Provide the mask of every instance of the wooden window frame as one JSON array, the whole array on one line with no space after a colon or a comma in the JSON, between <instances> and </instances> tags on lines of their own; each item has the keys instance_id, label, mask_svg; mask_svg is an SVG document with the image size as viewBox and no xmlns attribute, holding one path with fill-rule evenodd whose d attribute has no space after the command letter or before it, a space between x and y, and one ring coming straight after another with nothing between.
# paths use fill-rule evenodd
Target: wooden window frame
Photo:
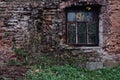
<instances>
[{"instance_id":1,"label":"wooden window frame","mask_svg":"<svg viewBox=\"0 0 120 80\"><path fill-rule=\"evenodd\" d=\"M99 16L99 11L96 10L96 8L91 11L91 13L92 11L94 15L91 16L95 19L95 22L91 22L81 21L69 21L67 20L67 16L69 12L75 12L75 13L79 11L84 12L85 11L86 12L90 12L88 11L87 11L82 8L81 10L79 9L72 8L70 9L66 9L66 44L70 45L71 46L99 46L99 21L98 14ZM76 39L76 43L75 44L69 43L68 42L68 23L75 23L76 24L75 28L76 26L76 33L77 37L75 38L78 38L77 30L78 31L77 29L78 27L77 23L85 23L86 27L86 35L84 36L86 36L85 40L86 40L84 45L84 43L82 44L78 44L77 40L79 39ZM89 44L88 41L88 36L89 34L87 30L88 30L88 25L87 27L88 23L95 24L96 26L96 36L95 34L96 38L96 43L92 44Z\"/></svg>"}]
</instances>

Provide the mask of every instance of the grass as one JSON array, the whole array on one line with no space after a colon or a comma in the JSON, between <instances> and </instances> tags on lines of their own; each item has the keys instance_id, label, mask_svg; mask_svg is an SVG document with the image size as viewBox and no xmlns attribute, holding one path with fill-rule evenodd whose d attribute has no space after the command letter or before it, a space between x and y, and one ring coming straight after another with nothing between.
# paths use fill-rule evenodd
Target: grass
<instances>
[{"instance_id":1,"label":"grass","mask_svg":"<svg viewBox=\"0 0 120 80\"><path fill-rule=\"evenodd\" d=\"M38 58L39 56L33 60L36 60L38 63L35 62L34 64L28 64L25 65L25 64L26 63L29 62L28 56L24 50L15 49L15 51L17 54L17 58L22 59L26 59L21 62L23 63L17 61L20 61L18 60L14 60L10 62L12 64L21 66L22 65L29 66L31 67L30 68L26 74L24 79L17 79L20 80L119 80L120 78L120 67L112 68L106 68L94 70L91 71L86 69L80 68L73 66L71 65L74 65L75 61L75 59L70 58L70 60L67 60L68 65L64 65L66 60L64 60L59 57L55 58L51 57L42 57ZM4 80L15 80L13 79L9 79L5 77L1 77L0 79L2 78ZM40 65L37 64L39 64L40 61ZM24 62L25 60L25 63L24 64ZM61 62L62 60L62 64ZM31 66L29 65L33 65ZM85 60L86 62L86 59Z\"/></svg>"},{"instance_id":2,"label":"grass","mask_svg":"<svg viewBox=\"0 0 120 80\"><path fill-rule=\"evenodd\" d=\"M24 80L119 80L120 78L120 68L118 67L119 68L115 68L109 69L111 68L106 68L95 70L90 71L90 70L78 68L77 67L73 67L69 65L57 66L45 67L44 69L37 65L38 66L32 66L30 70L27 72L26 77Z\"/></svg>"}]
</instances>

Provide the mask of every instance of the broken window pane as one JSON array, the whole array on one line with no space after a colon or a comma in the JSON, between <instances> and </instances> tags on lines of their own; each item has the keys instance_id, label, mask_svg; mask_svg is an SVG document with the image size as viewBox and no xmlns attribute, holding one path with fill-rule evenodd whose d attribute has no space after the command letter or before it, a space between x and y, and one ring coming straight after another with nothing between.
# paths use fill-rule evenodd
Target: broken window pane
<instances>
[{"instance_id":1,"label":"broken window pane","mask_svg":"<svg viewBox=\"0 0 120 80\"><path fill-rule=\"evenodd\" d=\"M92 12L77 12L76 15L76 20L79 21L84 21L85 22L92 21Z\"/></svg>"},{"instance_id":2,"label":"broken window pane","mask_svg":"<svg viewBox=\"0 0 120 80\"><path fill-rule=\"evenodd\" d=\"M77 22L78 21L85 21L85 16L84 12L78 12L76 15Z\"/></svg>"}]
</instances>

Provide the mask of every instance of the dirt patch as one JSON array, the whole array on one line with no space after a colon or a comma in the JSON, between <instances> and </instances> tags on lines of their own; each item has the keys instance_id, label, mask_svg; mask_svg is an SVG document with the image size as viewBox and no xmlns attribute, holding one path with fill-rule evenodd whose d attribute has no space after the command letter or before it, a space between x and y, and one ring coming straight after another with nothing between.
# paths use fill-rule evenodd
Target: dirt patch
<instances>
[{"instance_id":1,"label":"dirt patch","mask_svg":"<svg viewBox=\"0 0 120 80\"><path fill-rule=\"evenodd\" d=\"M26 70L27 72L27 67L25 66L5 66L7 67L0 68L0 80L5 80L1 78L3 77L10 78L13 80L16 80L20 78L24 78L25 76Z\"/></svg>"}]
</instances>

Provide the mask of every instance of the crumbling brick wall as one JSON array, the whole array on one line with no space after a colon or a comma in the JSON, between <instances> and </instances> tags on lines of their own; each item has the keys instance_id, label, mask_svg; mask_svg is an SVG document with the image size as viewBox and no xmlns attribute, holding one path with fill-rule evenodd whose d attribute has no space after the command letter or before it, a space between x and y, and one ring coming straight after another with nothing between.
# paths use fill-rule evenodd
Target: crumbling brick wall
<instances>
[{"instance_id":1,"label":"crumbling brick wall","mask_svg":"<svg viewBox=\"0 0 120 80\"><path fill-rule=\"evenodd\" d=\"M39 5L40 6L42 6L41 2L34 2L28 1L30 2L23 0L10 0L10 1L8 0L4 1L6 0L1 0L0 3L0 61L2 65L3 61L5 63L7 63L14 53L13 48L24 48L24 43L27 43L25 42L27 38L28 36L29 38L29 34L28 29L30 26L31 28L30 23L33 21L29 18L31 18L33 8Z\"/></svg>"},{"instance_id":2,"label":"crumbling brick wall","mask_svg":"<svg viewBox=\"0 0 120 80\"><path fill-rule=\"evenodd\" d=\"M109 48L107 49L110 53L111 52L119 54L120 52L120 39L119 41L120 37L120 29L119 31L120 27L120 13L119 15L120 11L120 1L118 0L109 0L109 15L111 24L110 29L109 36L110 34L110 36L108 40L108 44L107 44Z\"/></svg>"},{"instance_id":3,"label":"crumbling brick wall","mask_svg":"<svg viewBox=\"0 0 120 80\"><path fill-rule=\"evenodd\" d=\"M71 54L77 53L79 54L80 52L86 50L86 52L92 52L96 51L101 54L99 55L105 56L107 56L102 54L106 53L107 55L110 53L115 53L119 54L120 52L120 40L119 42L120 34L119 30L120 24L119 20L120 22L119 15L120 17L119 11L120 5L119 7L120 2L117 0L70 0L64 1L66 0L58 0L58 2L55 2L51 0L41 0L1 0L0 3L0 59L2 62L6 62L10 59L13 54L14 53L13 48L23 48L27 50L32 53L42 53L55 52L55 53L67 50L71 50ZM87 49L87 48L82 49L81 47L76 47L67 45L65 42L65 23L66 25L65 18L65 14L64 9L71 6L82 5L82 3L88 4L91 5L97 4L101 5L101 9L99 19L100 17L100 23L99 25L102 30L100 31L100 35L102 35L100 38L100 46ZM114 54L113 57L115 56Z\"/></svg>"}]
</instances>

